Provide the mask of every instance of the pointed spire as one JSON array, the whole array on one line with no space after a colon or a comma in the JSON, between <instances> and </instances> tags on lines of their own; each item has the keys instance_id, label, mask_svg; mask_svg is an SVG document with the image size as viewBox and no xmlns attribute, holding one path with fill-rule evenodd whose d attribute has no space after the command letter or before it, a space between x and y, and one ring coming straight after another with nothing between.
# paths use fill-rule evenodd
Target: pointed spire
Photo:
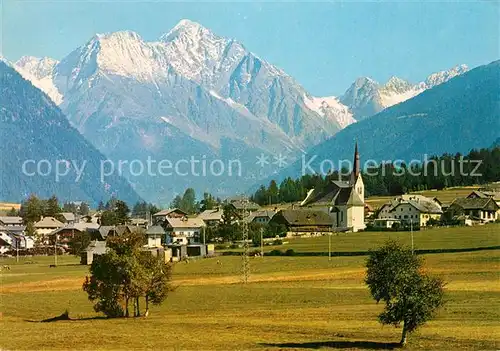
<instances>
[{"instance_id":1,"label":"pointed spire","mask_svg":"<svg viewBox=\"0 0 500 351\"><path fill-rule=\"evenodd\" d=\"M351 180L353 184L355 183L360 173L360 160L359 156L358 147L357 141L356 140L355 147L354 156L353 167L351 175Z\"/></svg>"}]
</instances>

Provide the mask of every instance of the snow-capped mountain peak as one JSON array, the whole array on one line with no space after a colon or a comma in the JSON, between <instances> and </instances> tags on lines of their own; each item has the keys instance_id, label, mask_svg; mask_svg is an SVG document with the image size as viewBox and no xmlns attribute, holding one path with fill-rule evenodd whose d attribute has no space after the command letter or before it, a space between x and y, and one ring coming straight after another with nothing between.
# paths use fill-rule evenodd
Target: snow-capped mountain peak
<instances>
[{"instance_id":1,"label":"snow-capped mountain peak","mask_svg":"<svg viewBox=\"0 0 500 351\"><path fill-rule=\"evenodd\" d=\"M204 27L200 24L187 19L182 19L179 23L172 28L169 32L165 34L160 37L160 41L165 42L169 42L173 40L179 36L184 35L191 37L193 40L200 37L204 35L208 35L213 34L211 31Z\"/></svg>"},{"instance_id":2,"label":"snow-capped mountain peak","mask_svg":"<svg viewBox=\"0 0 500 351\"><path fill-rule=\"evenodd\" d=\"M401 93L407 92L413 88L413 85L407 81L395 76L392 76L382 88L385 90L390 91Z\"/></svg>"},{"instance_id":3,"label":"snow-capped mountain peak","mask_svg":"<svg viewBox=\"0 0 500 351\"><path fill-rule=\"evenodd\" d=\"M341 102L349 107L357 121L375 114L386 108L407 100L417 95L426 90L443 83L456 76L464 73L468 70L467 66L462 64L454 67L452 69L431 74L425 81L417 84L413 84L394 75L382 86L372 79L365 77L358 78L354 82L340 99Z\"/></svg>"},{"instance_id":4,"label":"snow-capped mountain peak","mask_svg":"<svg viewBox=\"0 0 500 351\"><path fill-rule=\"evenodd\" d=\"M21 68L37 78L40 79L52 74L53 69L58 62L57 60L47 57L39 58L31 56L22 56L15 64L16 66Z\"/></svg>"},{"instance_id":5,"label":"snow-capped mountain peak","mask_svg":"<svg viewBox=\"0 0 500 351\"><path fill-rule=\"evenodd\" d=\"M420 84L426 89L428 89L443 83L456 76L463 74L469 70L468 66L464 64L460 64L462 65L457 65L449 70L446 70L434 73L427 77L427 78L424 82Z\"/></svg>"}]
</instances>

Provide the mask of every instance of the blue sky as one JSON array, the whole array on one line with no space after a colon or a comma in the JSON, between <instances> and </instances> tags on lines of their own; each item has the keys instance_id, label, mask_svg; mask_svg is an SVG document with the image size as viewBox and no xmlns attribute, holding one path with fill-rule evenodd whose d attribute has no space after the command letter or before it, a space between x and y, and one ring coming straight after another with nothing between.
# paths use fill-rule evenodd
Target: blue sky
<instances>
[{"instance_id":1,"label":"blue sky","mask_svg":"<svg viewBox=\"0 0 500 351\"><path fill-rule=\"evenodd\" d=\"M342 94L357 76L369 76L383 83L393 75L415 82L422 80L430 73L464 63L473 67L499 59L500 7L494 1L421 3L384 2L226 2L98 1L46 1L0 0L2 4L1 51L6 58L16 61L21 55L48 56L59 59L86 42L93 34L128 29L138 32L145 40L154 40L174 26L180 19L187 18L202 24L220 35L235 38L259 56L280 67L299 81L304 87L317 96Z\"/></svg>"}]
</instances>

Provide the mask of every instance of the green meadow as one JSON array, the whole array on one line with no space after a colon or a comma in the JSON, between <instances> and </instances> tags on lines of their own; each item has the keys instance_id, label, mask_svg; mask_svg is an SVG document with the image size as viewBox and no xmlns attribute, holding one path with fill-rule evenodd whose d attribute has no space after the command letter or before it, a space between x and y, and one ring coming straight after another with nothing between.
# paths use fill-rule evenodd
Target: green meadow
<instances>
[{"instance_id":1,"label":"green meadow","mask_svg":"<svg viewBox=\"0 0 500 351\"><path fill-rule=\"evenodd\" d=\"M1 265L9 265L10 269L1 271L1 316L0 350L74 349L115 350L131 349L234 350L260 349L265 350L301 349L370 349L393 348L400 338L401 329L381 325L376 319L383 307L372 300L364 283L366 256L324 257L251 257L250 262L250 278L248 284L242 284L241 257L225 256L175 264L172 284L176 287L162 306L154 306L148 318L104 319L94 311L81 286L89 267L79 266L76 258L65 256L58 259L58 267L49 269L54 257L22 257L18 264L14 258L1 259ZM447 303L434 319L409 338L408 350L494 350L500 348L500 291L499 276L500 250L484 250L468 252L425 254L426 270L445 279ZM414 233L415 247L421 249L492 247L499 244L500 224L471 228L439 228ZM333 251L362 251L374 248L390 237L408 244L410 232L395 233L362 233L331 236ZM296 251L328 251L328 237L289 240L278 249L292 248ZM72 320L44 323L40 320L60 315L68 308Z\"/></svg>"}]
</instances>

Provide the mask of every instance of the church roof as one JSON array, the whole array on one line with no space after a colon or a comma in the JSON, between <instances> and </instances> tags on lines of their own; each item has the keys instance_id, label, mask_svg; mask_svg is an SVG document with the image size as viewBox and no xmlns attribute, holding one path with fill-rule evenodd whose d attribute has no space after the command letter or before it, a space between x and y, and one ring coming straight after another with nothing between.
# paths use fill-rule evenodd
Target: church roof
<instances>
[{"instance_id":1,"label":"church roof","mask_svg":"<svg viewBox=\"0 0 500 351\"><path fill-rule=\"evenodd\" d=\"M364 206L364 202L354 189L348 182L340 181L332 181L325 187L321 189L320 188L316 188L310 192L306 198L301 204L301 206L324 205L341 205Z\"/></svg>"}]
</instances>

